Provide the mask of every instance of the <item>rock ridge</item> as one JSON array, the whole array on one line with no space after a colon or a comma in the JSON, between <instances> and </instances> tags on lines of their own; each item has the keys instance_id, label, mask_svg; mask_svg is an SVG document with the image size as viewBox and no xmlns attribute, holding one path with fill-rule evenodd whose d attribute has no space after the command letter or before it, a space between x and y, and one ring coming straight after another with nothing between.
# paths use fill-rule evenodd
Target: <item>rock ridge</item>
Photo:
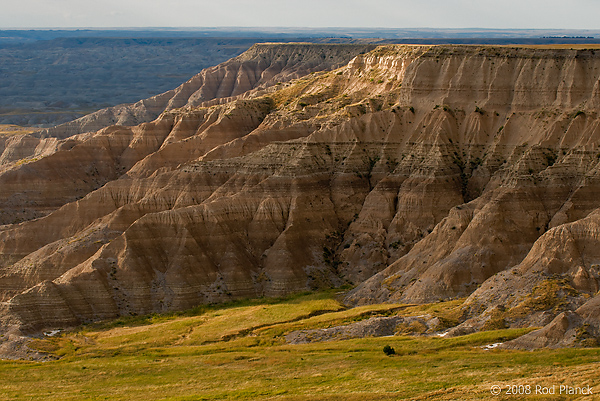
<instances>
[{"instance_id":1,"label":"rock ridge","mask_svg":"<svg viewBox=\"0 0 600 401\"><path fill-rule=\"evenodd\" d=\"M534 340L522 339L524 346L580 345L595 342L600 324L594 309L600 284L597 249L600 128L600 53L584 49L539 49L481 46L384 46L347 52L347 47L303 45L260 46L211 71L228 84L204 85L200 92L185 84L155 120L132 126L114 126L62 138L45 138L35 146L44 147L34 158L6 144L0 177L3 211L0 232L0 297L4 303L0 318L4 325L25 333L61 328L99 319L190 308L198 304L245 297L278 296L296 291L352 284L358 286L345 297L350 305L381 302L424 303L466 297L461 323L451 334L501 327L545 327ZM345 63L319 62L329 47L332 57ZM260 57L285 62L261 65ZM240 70L253 81L238 80ZM295 65L298 49L305 49ZM32 141L27 136L10 141Z\"/></svg>"}]
</instances>

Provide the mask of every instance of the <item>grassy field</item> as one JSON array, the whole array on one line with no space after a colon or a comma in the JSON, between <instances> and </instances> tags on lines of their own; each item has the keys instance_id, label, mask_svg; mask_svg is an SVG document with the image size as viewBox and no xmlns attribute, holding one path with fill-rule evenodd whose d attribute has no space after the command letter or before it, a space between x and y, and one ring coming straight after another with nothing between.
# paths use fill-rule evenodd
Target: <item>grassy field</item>
<instances>
[{"instance_id":1,"label":"grassy field","mask_svg":"<svg viewBox=\"0 0 600 401\"><path fill-rule=\"evenodd\" d=\"M430 313L451 320L461 302L452 302L421 306L399 305L377 305L346 310L337 300L335 291L300 295L286 299L245 301L222 306L201 307L184 313L126 318L87 326L55 337L37 340L30 346L61 356L58 360L47 362L0 362L0 393L3 400L277 400L464 400L487 399L592 400L594 396L559 395L559 385L590 386L595 394L600 394L600 349L541 350L536 352L485 350L481 346L511 339L523 334L527 330L497 330L454 338L398 336L294 345L286 344L283 334L297 329L327 327L345 324L375 315ZM491 385L500 385L505 393L508 385L530 385L530 396L502 394L494 398L490 392ZM535 395L536 385L543 389L556 385L556 396ZM396 354L388 357L382 351L385 344L394 347Z\"/></svg>"}]
</instances>

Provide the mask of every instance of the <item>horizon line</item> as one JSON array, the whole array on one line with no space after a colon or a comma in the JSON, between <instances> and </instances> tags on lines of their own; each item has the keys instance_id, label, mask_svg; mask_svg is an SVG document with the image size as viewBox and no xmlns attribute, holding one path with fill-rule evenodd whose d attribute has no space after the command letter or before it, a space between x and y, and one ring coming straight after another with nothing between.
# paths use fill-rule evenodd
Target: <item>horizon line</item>
<instances>
[{"instance_id":1,"label":"horizon line","mask_svg":"<svg viewBox=\"0 0 600 401\"><path fill-rule=\"evenodd\" d=\"M356 26L351 27L333 26L316 27L302 26L178 26L112 26L108 27L94 26L75 26L63 27L59 26L35 27L0 27L0 31L13 30L126 30L130 29L135 30L214 30L218 29L247 30L274 30L278 29L295 30L370 30L386 31L419 30L444 31L470 31L474 30L481 31L595 31L600 32L600 28L497 28L475 27L456 28L444 27L378 27Z\"/></svg>"}]
</instances>

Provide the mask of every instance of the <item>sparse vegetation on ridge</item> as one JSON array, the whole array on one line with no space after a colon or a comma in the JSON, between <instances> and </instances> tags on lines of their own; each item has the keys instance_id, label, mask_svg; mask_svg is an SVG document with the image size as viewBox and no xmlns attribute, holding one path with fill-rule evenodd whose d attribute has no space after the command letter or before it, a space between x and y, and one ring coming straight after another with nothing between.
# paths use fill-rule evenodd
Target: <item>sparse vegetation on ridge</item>
<instances>
[{"instance_id":1,"label":"sparse vegetation on ridge","mask_svg":"<svg viewBox=\"0 0 600 401\"><path fill-rule=\"evenodd\" d=\"M9 124L0 124L0 136L23 135L33 133L39 130L39 129L31 127L23 127L15 125Z\"/></svg>"}]
</instances>

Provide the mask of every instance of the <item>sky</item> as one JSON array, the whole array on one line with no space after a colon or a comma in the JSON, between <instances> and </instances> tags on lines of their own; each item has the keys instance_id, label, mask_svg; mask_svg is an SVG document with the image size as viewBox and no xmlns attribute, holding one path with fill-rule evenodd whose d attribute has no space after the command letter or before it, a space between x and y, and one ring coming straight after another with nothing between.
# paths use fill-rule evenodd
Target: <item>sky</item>
<instances>
[{"instance_id":1,"label":"sky","mask_svg":"<svg viewBox=\"0 0 600 401\"><path fill-rule=\"evenodd\" d=\"M0 0L0 29L20 28L141 27L368 27L391 28L472 28L512 29L600 29L600 0L371 0L296 0L292 1L280 0L110 0Z\"/></svg>"}]
</instances>

